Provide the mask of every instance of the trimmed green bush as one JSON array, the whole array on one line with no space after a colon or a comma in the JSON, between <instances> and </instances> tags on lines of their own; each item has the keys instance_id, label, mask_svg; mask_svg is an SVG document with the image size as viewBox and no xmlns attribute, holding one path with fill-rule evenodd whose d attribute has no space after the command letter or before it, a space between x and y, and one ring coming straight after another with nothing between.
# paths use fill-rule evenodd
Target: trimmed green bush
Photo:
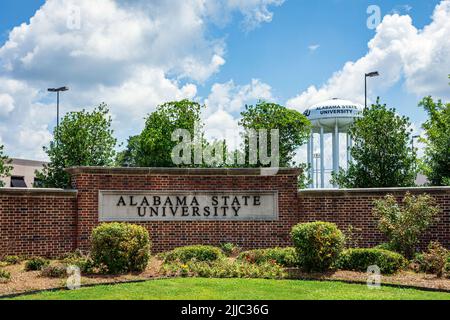
<instances>
[{"instance_id":1,"label":"trimmed green bush","mask_svg":"<svg viewBox=\"0 0 450 320\"><path fill-rule=\"evenodd\" d=\"M49 265L50 261L44 258L40 257L33 257L25 263L25 271L36 271L41 270L45 267Z\"/></svg>"},{"instance_id":2,"label":"trimmed green bush","mask_svg":"<svg viewBox=\"0 0 450 320\"><path fill-rule=\"evenodd\" d=\"M178 261L185 263L191 260L202 261L214 261L220 259L224 257L224 255L220 249L216 247L212 246L202 245L194 245L190 246L180 247L168 252L163 255L165 262Z\"/></svg>"},{"instance_id":3,"label":"trimmed green bush","mask_svg":"<svg viewBox=\"0 0 450 320\"><path fill-rule=\"evenodd\" d=\"M285 267L294 267L298 265L297 258L295 248L291 247L281 248L276 248L262 249L258 249L246 251L242 252L238 257L238 260L257 264L261 264L273 261L279 265Z\"/></svg>"},{"instance_id":4,"label":"trimmed green bush","mask_svg":"<svg viewBox=\"0 0 450 320\"><path fill-rule=\"evenodd\" d=\"M318 222L299 224L292 228L291 235L298 257L299 266L306 271L316 271L320 272L329 270L334 265L343 249L345 241L345 237L335 224L331 223L318 221Z\"/></svg>"},{"instance_id":5,"label":"trimmed green bush","mask_svg":"<svg viewBox=\"0 0 450 320\"><path fill-rule=\"evenodd\" d=\"M91 252L92 260L95 266L111 274L131 272L139 272L144 270L147 266L150 256L150 241L148 232L144 227L126 223L105 223L95 228L92 232L92 245Z\"/></svg>"},{"instance_id":6,"label":"trimmed green bush","mask_svg":"<svg viewBox=\"0 0 450 320\"><path fill-rule=\"evenodd\" d=\"M0 283L4 282L8 282L11 278L11 275L8 271L0 269Z\"/></svg>"},{"instance_id":7,"label":"trimmed green bush","mask_svg":"<svg viewBox=\"0 0 450 320\"><path fill-rule=\"evenodd\" d=\"M20 263L22 260L19 256L15 255L8 255L1 260L9 265L14 265Z\"/></svg>"},{"instance_id":8,"label":"trimmed green bush","mask_svg":"<svg viewBox=\"0 0 450 320\"><path fill-rule=\"evenodd\" d=\"M385 274L391 274L396 272L406 266L407 261L401 254L386 250L373 248L369 249L359 248L354 249L349 249L344 251L341 255L337 264L340 269L347 270L360 271L365 272L369 266L375 265L379 267L381 272Z\"/></svg>"}]
</instances>

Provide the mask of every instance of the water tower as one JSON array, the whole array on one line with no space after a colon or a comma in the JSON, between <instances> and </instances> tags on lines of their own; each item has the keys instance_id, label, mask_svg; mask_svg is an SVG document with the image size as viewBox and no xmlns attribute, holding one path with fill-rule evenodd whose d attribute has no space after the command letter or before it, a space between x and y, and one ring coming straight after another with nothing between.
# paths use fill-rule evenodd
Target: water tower
<instances>
[{"instance_id":1,"label":"water tower","mask_svg":"<svg viewBox=\"0 0 450 320\"><path fill-rule=\"evenodd\" d=\"M339 136L341 132L346 134L346 144L347 162L351 162L351 156L349 150L352 144L351 138L348 132L349 126L353 123L354 119L362 116L364 106L345 100L335 98L330 100L314 105L306 110L304 114L312 122L312 129L307 148L309 169L309 177L312 182L310 188L319 187L319 178L321 188L325 188L325 169L324 144L325 134L332 134L332 172L339 172L340 146ZM314 143L314 134L320 134L320 154L315 154Z\"/></svg>"}]
</instances>

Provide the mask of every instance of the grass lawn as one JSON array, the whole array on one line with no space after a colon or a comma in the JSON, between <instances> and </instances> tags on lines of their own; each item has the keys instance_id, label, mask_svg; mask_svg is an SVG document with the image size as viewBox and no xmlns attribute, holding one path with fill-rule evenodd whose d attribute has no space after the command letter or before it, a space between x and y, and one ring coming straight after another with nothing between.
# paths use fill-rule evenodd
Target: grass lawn
<instances>
[{"instance_id":1,"label":"grass lawn","mask_svg":"<svg viewBox=\"0 0 450 320\"><path fill-rule=\"evenodd\" d=\"M378 290L369 290L366 285L350 284L338 282L330 282L286 280L235 279L177 278L173 279L158 280L134 283L111 285L101 285L93 287L87 287L72 291L65 290L50 292L44 292L36 294L17 297L14 299L51 299L76 300L117 299L150 300L154 299L173 300L235 300L239 299L246 300L285 300L289 299L298 300L352 300L391 299L395 300L406 299L410 300L417 299L450 300L450 293L430 292L411 289L404 289L388 287L383 287Z\"/></svg>"}]
</instances>

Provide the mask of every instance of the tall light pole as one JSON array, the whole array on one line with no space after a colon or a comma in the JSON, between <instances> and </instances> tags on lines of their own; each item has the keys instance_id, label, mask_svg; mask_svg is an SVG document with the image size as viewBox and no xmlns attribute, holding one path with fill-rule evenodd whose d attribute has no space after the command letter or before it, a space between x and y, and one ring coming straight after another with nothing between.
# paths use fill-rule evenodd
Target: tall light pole
<instances>
[{"instance_id":1,"label":"tall light pole","mask_svg":"<svg viewBox=\"0 0 450 320\"><path fill-rule=\"evenodd\" d=\"M56 132L58 132L59 126L59 96L60 92L68 91L69 89L68 87L64 86L65 87L53 88L48 88L48 91L51 92L56 92L57 94L57 128ZM58 143L58 139L56 139L57 144Z\"/></svg>"},{"instance_id":2,"label":"tall light pole","mask_svg":"<svg viewBox=\"0 0 450 320\"><path fill-rule=\"evenodd\" d=\"M379 72L378 71L374 71L376 72L365 73L365 108L367 108L367 78L370 77L375 77L379 76Z\"/></svg>"},{"instance_id":3,"label":"tall light pole","mask_svg":"<svg viewBox=\"0 0 450 320\"><path fill-rule=\"evenodd\" d=\"M414 135L413 137L412 135L411 144L413 151L415 147L414 142L415 140L420 138L420 135Z\"/></svg>"}]
</instances>

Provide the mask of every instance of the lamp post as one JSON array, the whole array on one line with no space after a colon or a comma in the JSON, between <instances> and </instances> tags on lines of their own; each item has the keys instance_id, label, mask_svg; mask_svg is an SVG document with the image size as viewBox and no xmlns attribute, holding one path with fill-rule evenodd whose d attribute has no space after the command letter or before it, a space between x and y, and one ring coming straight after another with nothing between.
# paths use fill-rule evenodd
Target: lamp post
<instances>
[{"instance_id":1,"label":"lamp post","mask_svg":"<svg viewBox=\"0 0 450 320\"><path fill-rule=\"evenodd\" d=\"M419 139L420 137L420 135L414 135L413 137L412 135L411 143L413 151L415 146L414 143L415 139Z\"/></svg>"},{"instance_id":2,"label":"lamp post","mask_svg":"<svg viewBox=\"0 0 450 320\"><path fill-rule=\"evenodd\" d=\"M58 132L59 126L59 96L60 92L68 91L69 89L68 87L64 86L65 87L53 88L48 88L48 92L56 92L57 94L57 128L56 132ZM58 139L56 139L57 144L58 143Z\"/></svg>"},{"instance_id":3,"label":"lamp post","mask_svg":"<svg viewBox=\"0 0 450 320\"><path fill-rule=\"evenodd\" d=\"M367 108L367 78L370 77L375 77L379 76L379 72L378 71L374 71L376 72L365 73L365 108Z\"/></svg>"}]
</instances>

